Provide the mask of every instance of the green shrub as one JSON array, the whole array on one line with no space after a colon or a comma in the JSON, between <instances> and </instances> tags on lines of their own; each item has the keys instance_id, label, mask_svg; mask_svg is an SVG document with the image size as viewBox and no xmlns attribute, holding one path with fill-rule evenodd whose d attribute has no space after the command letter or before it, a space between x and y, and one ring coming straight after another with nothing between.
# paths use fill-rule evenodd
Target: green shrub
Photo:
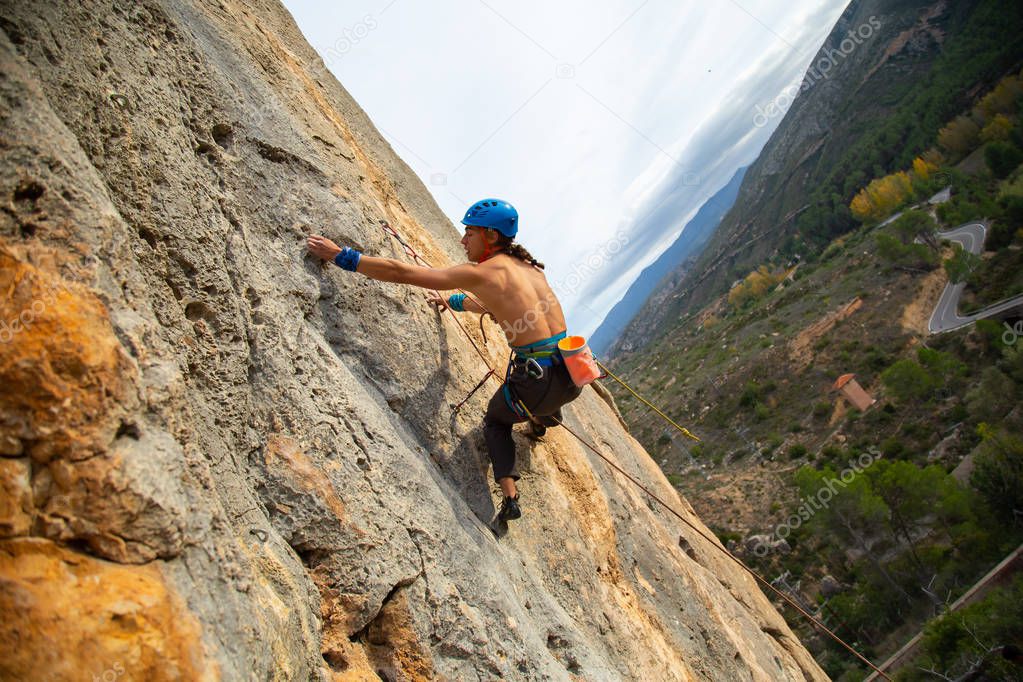
<instances>
[{"instance_id":1,"label":"green shrub","mask_svg":"<svg viewBox=\"0 0 1023 682\"><path fill-rule=\"evenodd\" d=\"M761 400L763 393L761 386L755 382L752 381L747 383L739 399L739 405L743 407L748 407L755 406Z\"/></svg>"},{"instance_id":2,"label":"green shrub","mask_svg":"<svg viewBox=\"0 0 1023 682\"><path fill-rule=\"evenodd\" d=\"M1010 142L995 141L985 146L984 151L985 160L992 173L998 178L1007 178L1023 161L1023 151Z\"/></svg>"},{"instance_id":3,"label":"green shrub","mask_svg":"<svg viewBox=\"0 0 1023 682\"><path fill-rule=\"evenodd\" d=\"M1023 576L1017 576L1009 586L995 589L982 600L934 620L926 626L921 643L923 655L908 668L912 673L899 679L915 680L934 679L930 674L920 675L917 671L930 669L940 671L949 679L966 679L969 668L977 661L985 660L983 679L1016 680L1021 678L1019 666L994 653L989 654L989 649L1019 642L1023 637Z\"/></svg>"},{"instance_id":4,"label":"green shrub","mask_svg":"<svg viewBox=\"0 0 1023 682\"><path fill-rule=\"evenodd\" d=\"M975 452L975 467L971 477L971 485L978 490L987 503L1006 524L1013 524L1019 509L1023 509L1023 439L1001 430L997 431L982 424L979 430L983 440Z\"/></svg>"},{"instance_id":5,"label":"green shrub","mask_svg":"<svg viewBox=\"0 0 1023 682\"><path fill-rule=\"evenodd\" d=\"M880 449L884 456L890 459L900 459L906 452L906 447L897 437L891 436L881 442Z\"/></svg>"}]
</instances>

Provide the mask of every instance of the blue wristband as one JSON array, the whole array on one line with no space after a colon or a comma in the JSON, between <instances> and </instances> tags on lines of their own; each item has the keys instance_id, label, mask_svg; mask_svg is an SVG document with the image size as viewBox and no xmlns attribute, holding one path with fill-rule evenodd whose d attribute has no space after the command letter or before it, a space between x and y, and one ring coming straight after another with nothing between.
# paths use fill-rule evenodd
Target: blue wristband
<instances>
[{"instance_id":1,"label":"blue wristband","mask_svg":"<svg viewBox=\"0 0 1023 682\"><path fill-rule=\"evenodd\" d=\"M447 300L448 306L453 310L459 312L464 312L464 301L467 295L463 293L458 293L450 296Z\"/></svg>"},{"instance_id":2,"label":"blue wristband","mask_svg":"<svg viewBox=\"0 0 1023 682\"><path fill-rule=\"evenodd\" d=\"M359 263L361 256L361 252L346 246L334 257L334 263L346 271L355 272Z\"/></svg>"}]
</instances>

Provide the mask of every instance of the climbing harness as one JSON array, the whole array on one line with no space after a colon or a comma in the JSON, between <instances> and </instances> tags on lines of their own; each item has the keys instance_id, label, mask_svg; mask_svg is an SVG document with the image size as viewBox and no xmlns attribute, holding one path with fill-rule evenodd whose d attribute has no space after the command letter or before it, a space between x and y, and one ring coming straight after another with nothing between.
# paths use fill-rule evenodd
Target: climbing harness
<instances>
[{"instance_id":1,"label":"climbing harness","mask_svg":"<svg viewBox=\"0 0 1023 682\"><path fill-rule=\"evenodd\" d=\"M566 430L614 470L660 505L673 516L737 564L772 593L777 596L884 679L891 680L889 676L836 634L821 621L803 608L792 598L776 587L717 541L709 536L652 491L616 464L556 416L550 415L551 419ZM563 335L556 339L552 337L523 347L513 348L513 356L517 353L527 356L524 365L530 366L532 361L542 372L546 362L548 366L556 362L554 352L544 348L543 344L559 340ZM697 437L671 419L598 361L599 366L607 376L615 380L633 395L689 438L699 441ZM466 398L453 409L457 411L492 376L496 376L495 370L452 311L453 318L487 366L489 371ZM536 424L535 418L523 402L512 397L507 378L512 366L510 362L504 384L505 398L516 413ZM430 267L385 221L380 221L383 228L401 243L407 254L417 262Z\"/></svg>"},{"instance_id":2,"label":"climbing harness","mask_svg":"<svg viewBox=\"0 0 1023 682\"><path fill-rule=\"evenodd\" d=\"M563 359L558 351L558 343L567 336L567 332L560 333L524 346L517 346L512 348L502 389L506 404L519 418L526 419L525 415L518 406L520 401L515 393L511 380L521 372L532 379L539 380L543 379L546 369L563 363Z\"/></svg>"}]
</instances>

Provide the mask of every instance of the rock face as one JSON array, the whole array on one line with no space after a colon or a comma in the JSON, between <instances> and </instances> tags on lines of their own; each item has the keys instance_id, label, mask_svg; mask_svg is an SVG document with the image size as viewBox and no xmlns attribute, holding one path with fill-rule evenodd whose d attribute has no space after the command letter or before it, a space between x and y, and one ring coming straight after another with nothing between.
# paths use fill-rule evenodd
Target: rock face
<instances>
[{"instance_id":1,"label":"rock face","mask_svg":"<svg viewBox=\"0 0 1023 682\"><path fill-rule=\"evenodd\" d=\"M5 3L0 11L0 190L4 197L0 219L0 562L0 677L7 679L406 679L825 679L756 585L715 547L649 501L559 428L538 445L519 438L525 516L499 538L489 528L496 500L478 425L493 381L456 414L450 410L487 370L460 329L425 306L422 292L326 268L304 252L304 237L315 230L374 254L403 258L402 249L376 223L387 219L429 262L456 263L459 235L298 33L288 14L274 3L176 2ZM589 390L566 411L569 424L703 528L599 394ZM493 326L484 353L498 367L506 353ZM469 336L483 344L474 321L464 319Z\"/></svg>"}]
</instances>

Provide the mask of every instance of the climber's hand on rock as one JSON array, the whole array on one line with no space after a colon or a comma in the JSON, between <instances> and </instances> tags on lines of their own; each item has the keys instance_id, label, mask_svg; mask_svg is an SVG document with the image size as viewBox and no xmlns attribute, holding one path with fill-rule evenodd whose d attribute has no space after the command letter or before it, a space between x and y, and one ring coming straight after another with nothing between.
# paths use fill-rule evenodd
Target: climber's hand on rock
<instances>
[{"instance_id":1,"label":"climber's hand on rock","mask_svg":"<svg viewBox=\"0 0 1023 682\"><path fill-rule=\"evenodd\" d=\"M442 312L448 308L446 300L438 295L428 295L427 298L427 302L432 305L440 312Z\"/></svg>"},{"instance_id":2,"label":"climber's hand on rock","mask_svg":"<svg viewBox=\"0 0 1023 682\"><path fill-rule=\"evenodd\" d=\"M307 247L310 253L324 260L332 261L342 250L339 246L329 239L319 235L310 235L307 239Z\"/></svg>"}]
</instances>

